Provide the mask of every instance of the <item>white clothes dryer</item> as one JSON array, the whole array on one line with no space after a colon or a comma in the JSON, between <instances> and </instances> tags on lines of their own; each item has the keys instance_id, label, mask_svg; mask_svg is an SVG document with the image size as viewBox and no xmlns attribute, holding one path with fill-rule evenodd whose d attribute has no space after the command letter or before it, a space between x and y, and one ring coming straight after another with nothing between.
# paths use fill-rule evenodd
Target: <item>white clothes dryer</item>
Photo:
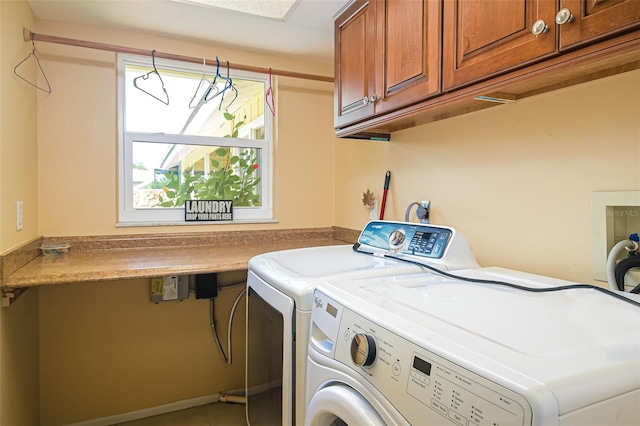
<instances>
[{"instance_id":1,"label":"white clothes dryer","mask_svg":"<svg viewBox=\"0 0 640 426\"><path fill-rule=\"evenodd\" d=\"M266 424L303 425L305 416L306 365L311 311L313 301L313 292L318 284L334 279L350 279L426 272L422 265L434 265L449 270L479 267L465 237L452 228L432 225L385 221L373 221L368 223L359 236L357 244L284 250L256 256L249 261L247 309L247 362L246 366L247 422L252 425ZM383 258L380 254L392 251L416 262L411 264Z\"/></svg>"},{"instance_id":2,"label":"white clothes dryer","mask_svg":"<svg viewBox=\"0 0 640 426\"><path fill-rule=\"evenodd\" d=\"M308 360L306 425L432 425L471 426L482 425L591 426L640 425L640 298L599 288L500 268L481 268L453 273L474 282L432 274L418 274L332 282L319 285L314 294Z\"/></svg>"}]
</instances>

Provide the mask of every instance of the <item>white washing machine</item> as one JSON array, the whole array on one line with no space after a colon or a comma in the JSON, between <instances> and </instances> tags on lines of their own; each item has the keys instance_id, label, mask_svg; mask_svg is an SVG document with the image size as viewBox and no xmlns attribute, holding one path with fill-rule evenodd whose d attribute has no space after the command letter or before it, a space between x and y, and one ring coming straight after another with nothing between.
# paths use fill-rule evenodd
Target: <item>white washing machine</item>
<instances>
[{"instance_id":1,"label":"white washing machine","mask_svg":"<svg viewBox=\"0 0 640 426\"><path fill-rule=\"evenodd\" d=\"M425 273L420 264L434 265L449 270L453 270L478 267L466 238L451 228L431 225L384 221L373 221L368 223L361 233L357 244L285 250L256 256L249 261L247 309L247 363L246 367L247 421L252 425L266 424L303 425L305 416L306 363L313 292L318 284L333 279L344 279L416 273ZM408 264L379 256L390 251L418 263ZM360 252L354 251L355 246Z\"/></svg>"},{"instance_id":2,"label":"white washing machine","mask_svg":"<svg viewBox=\"0 0 640 426\"><path fill-rule=\"evenodd\" d=\"M473 283L430 273L332 282L319 285L314 294L307 377L307 425L489 425L586 426L640 425L640 299L603 289L579 288L574 283L498 268L481 268L454 274L475 279ZM520 287L511 287L485 281L508 282Z\"/></svg>"}]
</instances>

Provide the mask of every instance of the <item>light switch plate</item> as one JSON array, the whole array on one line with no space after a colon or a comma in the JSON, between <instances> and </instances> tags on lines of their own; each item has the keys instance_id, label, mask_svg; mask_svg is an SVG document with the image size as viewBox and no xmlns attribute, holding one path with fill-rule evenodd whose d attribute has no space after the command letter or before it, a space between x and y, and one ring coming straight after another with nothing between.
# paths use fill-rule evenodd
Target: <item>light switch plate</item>
<instances>
[{"instance_id":1,"label":"light switch plate","mask_svg":"<svg viewBox=\"0 0 640 426\"><path fill-rule=\"evenodd\" d=\"M374 200L372 210L371 208L369 218L370 220L374 220L378 219L377 213L378 211L378 201L376 200Z\"/></svg>"},{"instance_id":2,"label":"light switch plate","mask_svg":"<svg viewBox=\"0 0 640 426\"><path fill-rule=\"evenodd\" d=\"M23 201L17 201L16 210L17 215L16 230L19 231L23 229Z\"/></svg>"}]
</instances>

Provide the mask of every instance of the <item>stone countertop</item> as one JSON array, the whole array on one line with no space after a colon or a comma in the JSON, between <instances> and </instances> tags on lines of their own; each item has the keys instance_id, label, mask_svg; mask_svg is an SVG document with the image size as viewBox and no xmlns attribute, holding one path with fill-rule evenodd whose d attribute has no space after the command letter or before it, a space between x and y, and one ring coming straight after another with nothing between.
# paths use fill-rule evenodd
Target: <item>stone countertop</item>
<instances>
[{"instance_id":1,"label":"stone countertop","mask_svg":"<svg viewBox=\"0 0 640 426\"><path fill-rule=\"evenodd\" d=\"M358 234L353 231L333 227L307 230L263 231L239 231L203 234L186 234L104 237L73 237L63 239L72 246L67 254L56 256L37 255L12 271L6 271L2 285L3 290L26 288L34 286L109 280L220 272L247 269L249 259L258 254L280 250L307 247L346 244L355 242ZM53 239L39 239L45 242Z\"/></svg>"}]
</instances>

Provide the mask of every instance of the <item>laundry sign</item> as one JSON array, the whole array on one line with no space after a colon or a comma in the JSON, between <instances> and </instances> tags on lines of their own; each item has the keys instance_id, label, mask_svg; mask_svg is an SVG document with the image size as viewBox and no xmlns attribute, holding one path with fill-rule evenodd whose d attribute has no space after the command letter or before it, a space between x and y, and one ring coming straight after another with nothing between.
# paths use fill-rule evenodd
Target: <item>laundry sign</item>
<instances>
[{"instance_id":1,"label":"laundry sign","mask_svg":"<svg viewBox=\"0 0 640 426\"><path fill-rule=\"evenodd\" d=\"M233 200L185 200L185 221L233 221Z\"/></svg>"}]
</instances>

